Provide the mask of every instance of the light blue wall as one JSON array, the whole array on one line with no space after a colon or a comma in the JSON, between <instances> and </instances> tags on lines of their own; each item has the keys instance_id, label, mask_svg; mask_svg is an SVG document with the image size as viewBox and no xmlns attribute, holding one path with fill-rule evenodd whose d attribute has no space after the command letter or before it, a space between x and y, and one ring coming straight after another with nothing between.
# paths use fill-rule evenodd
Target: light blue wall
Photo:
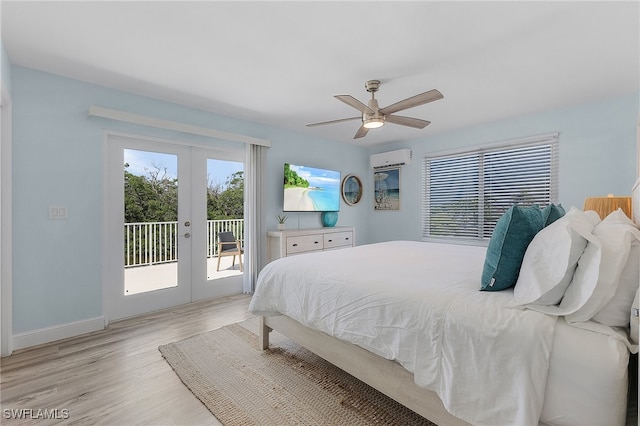
<instances>
[{"instance_id":1,"label":"light blue wall","mask_svg":"<svg viewBox=\"0 0 640 426\"><path fill-rule=\"evenodd\" d=\"M312 140L299 134L217 115L69 79L21 67L13 66L12 71L13 105L13 260L13 330L15 334L102 316L101 251L102 247L103 129L178 140L202 142L209 139L87 116L89 106L94 105L271 140L272 146L267 153L267 224L275 229L275 215L282 213L282 169L285 161L363 175L367 172L367 155L363 148L322 140ZM358 225L366 223L368 211L363 207L350 207L343 204L338 225ZM288 223L289 227L320 226L319 213L293 214ZM49 204L68 206L69 220L48 220Z\"/></svg>"},{"instance_id":2,"label":"light blue wall","mask_svg":"<svg viewBox=\"0 0 640 426\"><path fill-rule=\"evenodd\" d=\"M638 94L464 129L368 150L231 118L14 66L10 69L13 104L13 316L14 334L102 316L101 270L103 133L105 129L170 139L203 142L206 138L86 116L89 106L94 105L271 140L273 145L268 151L266 186L266 220L269 228L275 228L275 216L282 213L282 165L287 162L334 169L359 175L365 184L364 200L355 207L342 204L338 225L356 225L358 244L395 239L420 240L421 159L427 153L556 131L560 132L560 200L565 206L580 205L587 195L628 194L636 174L636 124L638 117ZM369 154L409 147L414 153L413 164L402 168L402 203L400 212L374 212L372 206L372 172L369 168ZM289 215L288 228L320 226L319 213L295 213ZM64 222L47 220L48 204L68 205L70 218Z\"/></svg>"},{"instance_id":3,"label":"light blue wall","mask_svg":"<svg viewBox=\"0 0 640 426\"><path fill-rule=\"evenodd\" d=\"M0 42L0 82L5 88L8 92L9 95L11 95L11 64L8 57L3 43Z\"/></svg>"},{"instance_id":4,"label":"light blue wall","mask_svg":"<svg viewBox=\"0 0 640 426\"><path fill-rule=\"evenodd\" d=\"M370 154L403 148L413 149L413 163L402 168L401 210L397 212L371 212L368 231L370 242L396 239L421 240L421 201L422 158L429 153L498 142L546 133L560 132L560 157L559 200L566 207L575 206L581 208L586 196L599 196L611 193L618 195L629 195L636 178L636 125L639 115L639 94L635 94L611 99L605 101L556 110L453 131L388 146L380 146L370 150ZM369 187L373 184L371 172L367 179Z\"/></svg>"}]
</instances>

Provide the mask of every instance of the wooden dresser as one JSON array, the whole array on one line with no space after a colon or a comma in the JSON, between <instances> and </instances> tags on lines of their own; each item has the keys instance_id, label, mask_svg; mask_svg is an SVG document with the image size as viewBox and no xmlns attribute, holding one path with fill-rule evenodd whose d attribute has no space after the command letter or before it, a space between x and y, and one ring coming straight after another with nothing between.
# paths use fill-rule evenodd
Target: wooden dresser
<instances>
[{"instance_id":1,"label":"wooden dresser","mask_svg":"<svg viewBox=\"0 0 640 426\"><path fill-rule=\"evenodd\" d=\"M355 246L355 228L351 227L327 227L325 228L299 229L295 230L273 231L267 232L267 249L268 263L279 258L305 253L329 250Z\"/></svg>"}]
</instances>

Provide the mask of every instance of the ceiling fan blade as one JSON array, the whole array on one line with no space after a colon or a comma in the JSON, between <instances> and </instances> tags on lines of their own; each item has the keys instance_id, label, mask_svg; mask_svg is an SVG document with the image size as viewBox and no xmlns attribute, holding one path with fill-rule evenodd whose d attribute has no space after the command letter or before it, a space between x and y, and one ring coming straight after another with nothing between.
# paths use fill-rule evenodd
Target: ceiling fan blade
<instances>
[{"instance_id":1,"label":"ceiling fan blade","mask_svg":"<svg viewBox=\"0 0 640 426\"><path fill-rule=\"evenodd\" d=\"M421 129L425 128L426 126L430 124L430 121L409 117L390 115L385 115L385 121L391 123Z\"/></svg>"},{"instance_id":2,"label":"ceiling fan blade","mask_svg":"<svg viewBox=\"0 0 640 426\"><path fill-rule=\"evenodd\" d=\"M339 100L350 106L351 106L359 111L364 114L374 114L376 113L366 105L350 95L335 95L334 97Z\"/></svg>"},{"instance_id":3,"label":"ceiling fan blade","mask_svg":"<svg viewBox=\"0 0 640 426\"><path fill-rule=\"evenodd\" d=\"M328 121L315 123L308 124L305 126L310 127L311 127L323 125L339 123L341 122L355 120L360 120L363 118L359 116L357 117L353 117Z\"/></svg>"},{"instance_id":4,"label":"ceiling fan blade","mask_svg":"<svg viewBox=\"0 0 640 426\"><path fill-rule=\"evenodd\" d=\"M411 108L444 98L443 96L437 89L432 89L431 91L425 92L395 103L391 105L384 108L380 109L380 113L387 115L392 113Z\"/></svg>"},{"instance_id":5,"label":"ceiling fan blade","mask_svg":"<svg viewBox=\"0 0 640 426\"><path fill-rule=\"evenodd\" d=\"M354 139L362 138L363 137L367 134L369 129L366 128L362 125L355 134Z\"/></svg>"}]
</instances>

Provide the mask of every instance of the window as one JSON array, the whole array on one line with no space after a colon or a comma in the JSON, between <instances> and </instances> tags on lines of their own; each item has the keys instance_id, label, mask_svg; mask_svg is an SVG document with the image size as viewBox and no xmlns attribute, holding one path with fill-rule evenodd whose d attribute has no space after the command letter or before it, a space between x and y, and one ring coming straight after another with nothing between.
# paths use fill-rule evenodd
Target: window
<instances>
[{"instance_id":1,"label":"window","mask_svg":"<svg viewBox=\"0 0 640 426\"><path fill-rule=\"evenodd\" d=\"M509 207L516 203L528 205L537 204L543 207L551 203L557 203L558 189L558 133L513 141L499 145L449 153L425 156L423 160L423 200L422 227L423 239L439 238L482 241L490 238L497 221Z\"/></svg>"}]
</instances>

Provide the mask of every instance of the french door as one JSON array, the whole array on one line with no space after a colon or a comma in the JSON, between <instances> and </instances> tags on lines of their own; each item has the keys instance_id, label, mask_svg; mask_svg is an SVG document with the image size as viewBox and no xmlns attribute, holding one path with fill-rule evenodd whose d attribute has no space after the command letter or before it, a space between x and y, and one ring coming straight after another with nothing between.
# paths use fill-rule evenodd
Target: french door
<instances>
[{"instance_id":1,"label":"french door","mask_svg":"<svg viewBox=\"0 0 640 426\"><path fill-rule=\"evenodd\" d=\"M217 261L217 234L222 231L232 230L237 238L242 239L243 220L208 221L207 213L210 178L215 172L210 165L228 161L242 168L243 149L224 151L120 135L107 135L105 169L105 222L103 287L105 315L108 321L123 318L203 299L242 292L242 274L238 258L232 265L227 257L219 268Z\"/></svg>"}]
</instances>

